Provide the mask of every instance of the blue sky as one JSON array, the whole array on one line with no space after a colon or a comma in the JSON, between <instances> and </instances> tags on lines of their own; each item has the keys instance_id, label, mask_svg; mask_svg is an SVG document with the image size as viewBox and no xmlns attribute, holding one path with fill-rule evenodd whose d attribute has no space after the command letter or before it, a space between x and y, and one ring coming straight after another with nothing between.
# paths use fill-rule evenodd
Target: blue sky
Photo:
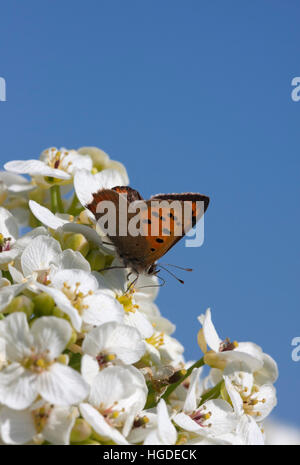
<instances>
[{"instance_id":1,"label":"blue sky","mask_svg":"<svg viewBox=\"0 0 300 465\"><path fill-rule=\"evenodd\" d=\"M299 290L299 141L300 104L291 100L291 79L300 75L299 47L300 39L299 21L300 6L298 1L229 1L179 0L73 1L12 1L1 7L0 52L0 74L7 82L7 102L0 102L0 155L2 163L13 159L34 158L47 146L79 147L85 145L99 146L127 166L132 186L145 197L158 192L202 192L212 197L205 223L205 244L197 249L184 247L183 241L168 253L168 262L194 268L195 272L186 274L184 287L169 276L158 300L162 313L177 325L176 337L186 346L186 357L194 359L201 357L195 341L198 327L196 317L210 305L215 324L221 336L242 341L249 340L257 343L277 360L279 368L277 417L300 425L299 405L300 364L291 360L291 339L300 335Z\"/></svg>"}]
</instances>

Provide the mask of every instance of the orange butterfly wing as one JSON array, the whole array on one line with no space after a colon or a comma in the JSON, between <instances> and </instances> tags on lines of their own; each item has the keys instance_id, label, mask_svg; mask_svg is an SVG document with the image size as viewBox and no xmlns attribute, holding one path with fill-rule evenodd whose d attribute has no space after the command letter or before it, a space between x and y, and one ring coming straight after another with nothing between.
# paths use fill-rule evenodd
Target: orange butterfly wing
<instances>
[{"instance_id":1,"label":"orange butterfly wing","mask_svg":"<svg viewBox=\"0 0 300 465\"><path fill-rule=\"evenodd\" d=\"M144 235L146 236L147 248L143 261L145 268L158 260L180 240L198 221L202 216L208 207L209 201L209 197L199 194L195 194L185 193L183 194L162 194L156 195L146 202L148 209L141 212L141 222L144 226Z\"/></svg>"},{"instance_id":2,"label":"orange butterfly wing","mask_svg":"<svg viewBox=\"0 0 300 465\"><path fill-rule=\"evenodd\" d=\"M172 247L192 228L205 212L209 203L209 198L203 195L190 193L178 194L161 194L153 196L149 201L143 201L139 193L130 187L118 186L111 189L103 189L93 195L93 202L86 206L95 216L98 221L104 215L97 213L97 207L102 201L107 200L113 202L116 208L117 220L116 234L109 237L116 248L121 259L128 265L139 271L145 271L155 262L159 259ZM119 214L119 200L121 195L126 193L127 222L126 227L128 227L126 235L120 235L120 230L118 222ZM130 220L135 220L135 225L139 227L140 235L130 234Z\"/></svg>"}]
</instances>

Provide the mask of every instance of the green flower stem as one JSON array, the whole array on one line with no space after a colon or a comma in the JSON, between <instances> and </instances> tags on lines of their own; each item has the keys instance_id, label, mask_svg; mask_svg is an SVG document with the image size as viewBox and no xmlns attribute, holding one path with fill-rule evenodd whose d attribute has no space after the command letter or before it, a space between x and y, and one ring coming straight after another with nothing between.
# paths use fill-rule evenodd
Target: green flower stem
<instances>
[{"instance_id":1,"label":"green flower stem","mask_svg":"<svg viewBox=\"0 0 300 465\"><path fill-rule=\"evenodd\" d=\"M78 199L76 193L74 193L73 198L68 210L68 213L75 216L76 212L77 212L78 208L76 208L78 204Z\"/></svg>"},{"instance_id":2,"label":"green flower stem","mask_svg":"<svg viewBox=\"0 0 300 465\"><path fill-rule=\"evenodd\" d=\"M170 385L162 396L162 398L166 401L172 392L191 374L194 368L198 368L204 365L204 358L202 357L201 359L196 362L187 370L186 374L181 377L178 381ZM146 409L155 407L158 403L160 399L160 398L156 400L156 394L154 390L152 389L151 385L148 385L149 392L148 397L146 404Z\"/></svg>"},{"instance_id":3,"label":"green flower stem","mask_svg":"<svg viewBox=\"0 0 300 465\"><path fill-rule=\"evenodd\" d=\"M64 211L63 204L62 202L60 190L60 186L56 185L52 185L50 189L51 205L51 209L53 213L58 213L56 212L63 213Z\"/></svg>"},{"instance_id":4,"label":"green flower stem","mask_svg":"<svg viewBox=\"0 0 300 465\"><path fill-rule=\"evenodd\" d=\"M12 282L12 278L9 271L7 270L2 270L2 277L7 279L11 282Z\"/></svg>"},{"instance_id":5,"label":"green flower stem","mask_svg":"<svg viewBox=\"0 0 300 465\"><path fill-rule=\"evenodd\" d=\"M222 380L211 389L204 394L202 395L200 405L201 405L208 400L218 398L220 394L221 389L223 382L223 380Z\"/></svg>"},{"instance_id":6,"label":"green flower stem","mask_svg":"<svg viewBox=\"0 0 300 465\"><path fill-rule=\"evenodd\" d=\"M194 368L198 368L203 366L205 364L204 361L204 357L202 357L202 358L193 364L187 371L185 375L180 378L177 382L170 385L165 392L162 397L166 401L171 394L184 380L190 376Z\"/></svg>"}]
</instances>

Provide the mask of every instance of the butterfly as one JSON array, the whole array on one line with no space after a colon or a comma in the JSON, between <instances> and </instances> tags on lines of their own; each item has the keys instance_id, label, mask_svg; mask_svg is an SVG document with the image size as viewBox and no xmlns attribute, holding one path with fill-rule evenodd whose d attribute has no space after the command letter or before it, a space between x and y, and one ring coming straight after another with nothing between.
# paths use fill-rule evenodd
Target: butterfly
<instances>
[{"instance_id":1,"label":"butterfly","mask_svg":"<svg viewBox=\"0 0 300 465\"><path fill-rule=\"evenodd\" d=\"M122 220L116 222L116 228L113 234L107 234L115 248L124 268L128 268L138 276L142 274L155 275L159 272L157 261L163 256L191 229L192 229L207 209L209 204L209 197L198 193L188 193L158 194L153 196L148 200L144 200L136 189L125 186L117 186L111 189L102 189L92 195L94 199L86 207L93 213L97 221L103 220L105 213L101 208L103 202L112 202L115 208L117 218L121 217L120 210L125 208L125 215ZM131 221L138 228L139 234L129 229Z\"/></svg>"}]
</instances>

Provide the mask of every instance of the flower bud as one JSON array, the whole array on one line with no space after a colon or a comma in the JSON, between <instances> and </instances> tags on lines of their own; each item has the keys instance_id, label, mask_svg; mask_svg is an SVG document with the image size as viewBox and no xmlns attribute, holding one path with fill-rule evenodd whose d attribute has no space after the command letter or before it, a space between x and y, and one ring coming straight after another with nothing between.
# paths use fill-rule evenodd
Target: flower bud
<instances>
[{"instance_id":1,"label":"flower bud","mask_svg":"<svg viewBox=\"0 0 300 465\"><path fill-rule=\"evenodd\" d=\"M67 347L68 347L76 342L77 338L77 334L75 330L73 328L72 331L71 337L67 345Z\"/></svg>"},{"instance_id":2,"label":"flower bud","mask_svg":"<svg viewBox=\"0 0 300 465\"><path fill-rule=\"evenodd\" d=\"M115 257L112 255L106 255L105 258L105 267L107 267L111 266L112 263Z\"/></svg>"},{"instance_id":3,"label":"flower bud","mask_svg":"<svg viewBox=\"0 0 300 465\"><path fill-rule=\"evenodd\" d=\"M24 312L28 318L32 315L34 309L34 305L31 299L24 295L20 295L20 296L15 297L10 303L3 311L3 313Z\"/></svg>"},{"instance_id":4,"label":"flower bud","mask_svg":"<svg viewBox=\"0 0 300 465\"><path fill-rule=\"evenodd\" d=\"M86 258L90 264L92 270L96 270L97 271L102 269L106 267L106 258L100 251L96 249L92 249L87 255Z\"/></svg>"},{"instance_id":5,"label":"flower bud","mask_svg":"<svg viewBox=\"0 0 300 465\"><path fill-rule=\"evenodd\" d=\"M53 313L52 311L53 316L55 316L59 318L63 318L65 317L65 313L56 306L53 309Z\"/></svg>"},{"instance_id":6,"label":"flower bud","mask_svg":"<svg viewBox=\"0 0 300 465\"><path fill-rule=\"evenodd\" d=\"M32 300L34 305L34 313L39 316L48 316L52 314L55 304L54 300L51 296L44 292L32 298Z\"/></svg>"},{"instance_id":7,"label":"flower bud","mask_svg":"<svg viewBox=\"0 0 300 465\"><path fill-rule=\"evenodd\" d=\"M81 418L77 418L73 427L72 432L71 430L70 440L72 443L76 442L81 443L82 441L86 441L91 435L92 434L92 430L91 426L87 423L87 421Z\"/></svg>"},{"instance_id":8,"label":"flower bud","mask_svg":"<svg viewBox=\"0 0 300 465\"><path fill-rule=\"evenodd\" d=\"M64 241L64 249L71 249L75 251L79 251L84 257L88 254L90 247L90 246L87 240L83 235L79 233L71 234L69 238Z\"/></svg>"},{"instance_id":9,"label":"flower bud","mask_svg":"<svg viewBox=\"0 0 300 465\"><path fill-rule=\"evenodd\" d=\"M69 362L69 358L67 354L60 354L57 358L56 360L60 363L66 365L68 365Z\"/></svg>"},{"instance_id":10,"label":"flower bud","mask_svg":"<svg viewBox=\"0 0 300 465\"><path fill-rule=\"evenodd\" d=\"M208 351L204 356L204 360L205 364L206 364L213 368L217 368L223 371L226 365L226 361L221 359L219 355L216 352L212 351Z\"/></svg>"},{"instance_id":11,"label":"flower bud","mask_svg":"<svg viewBox=\"0 0 300 465\"><path fill-rule=\"evenodd\" d=\"M79 216L79 220L81 224L84 224L91 225L92 223L88 215L86 210L84 210L80 212Z\"/></svg>"}]
</instances>

